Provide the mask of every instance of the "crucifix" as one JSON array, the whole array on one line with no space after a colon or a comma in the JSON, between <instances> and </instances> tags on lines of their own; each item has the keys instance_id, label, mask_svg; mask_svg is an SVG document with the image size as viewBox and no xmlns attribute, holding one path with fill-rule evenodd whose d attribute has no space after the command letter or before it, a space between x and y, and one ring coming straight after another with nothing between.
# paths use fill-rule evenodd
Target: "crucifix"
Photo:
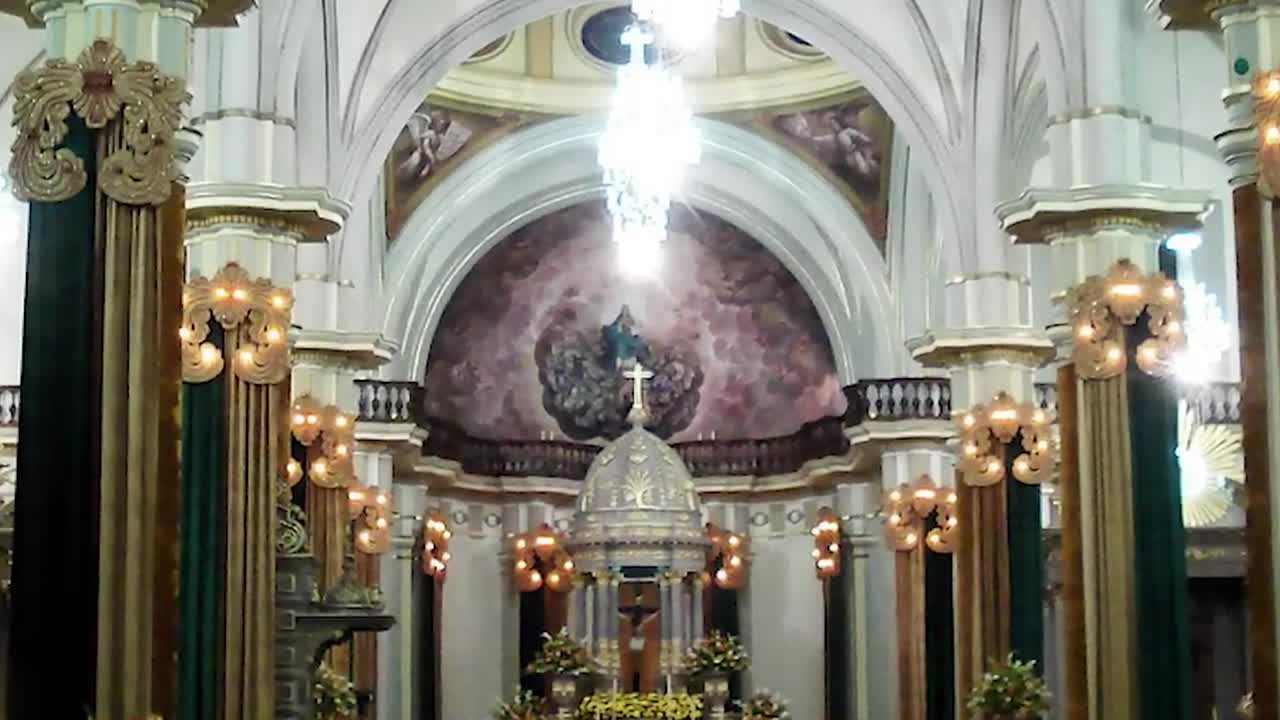
<instances>
[{"instance_id":1,"label":"crucifix","mask_svg":"<svg viewBox=\"0 0 1280 720\"><path fill-rule=\"evenodd\" d=\"M632 369L623 372L623 376L633 381L633 398L632 411L639 410L643 412L645 408L643 400L644 381L651 379L656 375L651 371L645 370L643 366L637 360Z\"/></svg>"},{"instance_id":2,"label":"crucifix","mask_svg":"<svg viewBox=\"0 0 1280 720\"><path fill-rule=\"evenodd\" d=\"M630 48L630 66L643 66L647 65L645 55L646 47L655 41L655 35L640 24L635 24L628 27L620 37L621 43Z\"/></svg>"}]
</instances>

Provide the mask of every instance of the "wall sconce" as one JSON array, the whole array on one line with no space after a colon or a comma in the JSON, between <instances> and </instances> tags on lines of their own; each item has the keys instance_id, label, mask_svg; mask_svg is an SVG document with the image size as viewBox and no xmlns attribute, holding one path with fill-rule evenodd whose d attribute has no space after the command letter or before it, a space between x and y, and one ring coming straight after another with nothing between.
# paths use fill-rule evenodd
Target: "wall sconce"
<instances>
[{"instance_id":1,"label":"wall sconce","mask_svg":"<svg viewBox=\"0 0 1280 720\"><path fill-rule=\"evenodd\" d=\"M899 552L909 552L918 547L923 537L927 547L936 552L946 554L954 551L959 522L955 512L958 498L955 490L937 485L925 474L917 479L911 486L903 485L887 494L884 510L886 534L890 544ZM925 533L925 520L936 511L936 526Z\"/></svg>"},{"instance_id":2,"label":"wall sconce","mask_svg":"<svg viewBox=\"0 0 1280 720\"><path fill-rule=\"evenodd\" d=\"M957 467L963 472L964 482L972 486L988 486L1000 482L1005 476L1005 448L1020 432L1022 451L1014 462L1013 473L1016 479L1026 484L1038 484L1048 477L1055 463L1050 440L1051 427L1049 414L1031 403L1016 403L1007 393L999 392L989 405L976 405L956 419L961 446Z\"/></svg>"},{"instance_id":3,"label":"wall sconce","mask_svg":"<svg viewBox=\"0 0 1280 720\"><path fill-rule=\"evenodd\" d=\"M345 487L353 481L354 423L352 418L334 405L321 406L319 402L309 395L297 399L290 410L290 428L294 438L304 446L313 447L316 441L320 440L319 455L309 462L306 474L318 487L329 489ZM286 476L291 479L300 472L302 467L286 466Z\"/></svg>"},{"instance_id":4,"label":"wall sconce","mask_svg":"<svg viewBox=\"0 0 1280 720\"><path fill-rule=\"evenodd\" d=\"M814 560L817 577L821 580L839 576L841 572L840 553L842 540L840 518L831 508L824 507L818 511L817 523L811 530L815 544L812 554Z\"/></svg>"},{"instance_id":5,"label":"wall sconce","mask_svg":"<svg viewBox=\"0 0 1280 720\"><path fill-rule=\"evenodd\" d=\"M1134 325L1145 309L1149 317L1148 326L1152 337L1141 343L1136 352L1136 360L1140 369L1152 375L1162 376L1172 373L1174 355L1186 346L1182 293L1177 283L1158 272L1145 275L1126 258L1116 262L1104 277L1092 276L1068 292L1067 299L1073 335L1073 361L1080 376L1086 379L1106 379L1120 374L1127 364L1123 326Z\"/></svg>"},{"instance_id":6,"label":"wall sconce","mask_svg":"<svg viewBox=\"0 0 1280 720\"><path fill-rule=\"evenodd\" d=\"M572 589L576 573L575 563L565 548L564 538L549 525L544 524L532 532L512 537L513 580L519 592L534 592L545 586L554 592L566 592Z\"/></svg>"},{"instance_id":7,"label":"wall sconce","mask_svg":"<svg viewBox=\"0 0 1280 720\"><path fill-rule=\"evenodd\" d=\"M705 574L708 581L718 587L728 590L736 590L745 587L749 574L749 539L744 535L722 529L708 522L705 529L705 536L709 542L706 561Z\"/></svg>"},{"instance_id":8,"label":"wall sconce","mask_svg":"<svg viewBox=\"0 0 1280 720\"><path fill-rule=\"evenodd\" d=\"M391 523L394 516L389 495L379 488L369 488L354 482L347 489L349 515L352 521L353 543L355 549L364 554L373 555L385 553L390 548L391 532Z\"/></svg>"},{"instance_id":9,"label":"wall sconce","mask_svg":"<svg viewBox=\"0 0 1280 720\"><path fill-rule=\"evenodd\" d=\"M244 381L253 384L274 384L283 380L289 373L287 331L294 302L291 292L276 288L266 279L252 280L242 266L229 262L211 279L197 277L184 287L182 323L178 329L182 350L183 380L192 383L207 382L222 373L225 363L222 349L207 341L211 322L218 322L226 332L224 343L227 349L234 350L233 373Z\"/></svg>"},{"instance_id":10,"label":"wall sconce","mask_svg":"<svg viewBox=\"0 0 1280 720\"><path fill-rule=\"evenodd\" d=\"M448 564L452 558L448 548L452 533L443 515L433 511L427 515L423 529L422 564L423 572L427 575L436 578L437 582L443 583L446 577Z\"/></svg>"},{"instance_id":11,"label":"wall sconce","mask_svg":"<svg viewBox=\"0 0 1280 720\"><path fill-rule=\"evenodd\" d=\"M1254 112L1254 121L1258 134L1258 164L1260 180L1260 188L1265 196L1274 197L1276 189L1280 187L1280 72L1270 71L1256 74L1253 84Z\"/></svg>"}]
</instances>

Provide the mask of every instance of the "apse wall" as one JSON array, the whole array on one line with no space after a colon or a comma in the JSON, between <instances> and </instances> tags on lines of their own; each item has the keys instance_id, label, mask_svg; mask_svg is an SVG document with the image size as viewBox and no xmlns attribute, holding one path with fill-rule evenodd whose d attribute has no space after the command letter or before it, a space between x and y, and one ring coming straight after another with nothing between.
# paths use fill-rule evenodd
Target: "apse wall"
<instances>
[{"instance_id":1,"label":"apse wall","mask_svg":"<svg viewBox=\"0 0 1280 720\"><path fill-rule=\"evenodd\" d=\"M0 168L0 385L17 385L20 379L23 303L25 282L27 206L13 198L8 188L7 161ZM0 14L0 36L5 38L5 50L0 55L0 77L7 83L25 66L34 61L42 51L43 33L27 29L19 18ZM13 103L10 86L4 86L0 96L0 148L8 149L16 135L11 123Z\"/></svg>"}]
</instances>

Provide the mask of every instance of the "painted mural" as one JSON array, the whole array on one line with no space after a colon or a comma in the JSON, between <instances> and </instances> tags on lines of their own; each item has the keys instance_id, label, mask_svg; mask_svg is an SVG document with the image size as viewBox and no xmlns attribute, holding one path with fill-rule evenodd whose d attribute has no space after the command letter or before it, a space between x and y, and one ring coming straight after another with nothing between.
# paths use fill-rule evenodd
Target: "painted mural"
<instances>
[{"instance_id":1,"label":"painted mural","mask_svg":"<svg viewBox=\"0 0 1280 720\"><path fill-rule=\"evenodd\" d=\"M615 437L625 431L632 390L622 371L637 359L655 374L647 389L651 431L670 439L773 437L792 433L807 422L843 412L844 404L827 336L814 306L798 282L772 254L743 232L719 218L681 208L673 212L669 239L663 246L663 268L649 279L631 279L617 264L604 205L593 201L555 212L515 232L481 259L453 294L434 336L425 382L429 415L452 420L474 436L498 439L566 438L581 441Z\"/></svg>"},{"instance_id":2,"label":"painted mural","mask_svg":"<svg viewBox=\"0 0 1280 720\"><path fill-rule=\"evenodd\" d=\"M398 136L387 159L385 169L386 237L388 246L396 239L414 211L438 182L462 161L489 143L514 129L539 120L542 116L498 111L490 114L452 109L445 105L428 100L415 110Z\"/></svg>"},{"instance_id":3,"label":"painted mural","mask_svg":"<svg viewBox=\"0 0 1280 720\"><path fill-rule=\"evenodd\" d=\"M869 233L884 252L887 236L889 166L893 127L888 115L869 93L859 92L852 97L811 109L800 110L770 109L737 116L730 120L782 140L788 146L824 169L844 191L863 219Z\"/></svg>"}]
</instances>

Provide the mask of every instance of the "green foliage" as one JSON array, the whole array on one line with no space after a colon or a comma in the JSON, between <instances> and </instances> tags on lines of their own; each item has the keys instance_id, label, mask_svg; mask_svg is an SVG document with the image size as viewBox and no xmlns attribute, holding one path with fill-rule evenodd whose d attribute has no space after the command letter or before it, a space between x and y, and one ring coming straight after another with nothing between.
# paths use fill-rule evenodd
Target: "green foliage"
<instances>
[{"instance_id":1,"label":"green foliage","mask_svg":"<svg viewBox=\"0 0 1280 720\"><path fill-rule=\"evenodd\" d=\"M639 720L696 720L702 717L702 697L682 693L669 695L652 693L598 693L586 697L579 706L578 715L579 720L612 720L616 719Z\"/></svg>"},{"instance_id":2,"label":"green foliage","mask_svg":"<svg viewBox=\"0 0 1280 720\"><path fill-rule=\"evenodd\" d=\"M543 720L548 717L550 713L545 700L537 696L529 690L521 689L510 701L500 704L494 711L494 720Z\"/></svg>"},{"instance_id":3,"label":"green foliage","mask_svg":"<svg viewBox=\"0 0 1280 720\"><path fill-rule=\"evenodd\" d=\"M726 634L718 630L713 630L707 637L701 640L688 650L684 657L684 669L691 674L696 674L712 672L732 672L746 670L749 664L749 657L740 640L735 636Z\"/></svg>"},{"instance_id":4,"label":"green foliage","mask_svg":"<svg viewBox=\"0 0 1280 720\"><path fill-rule=\"evenodd\" d=\"M785 703L779 695L763 690L754 694L744 705L742 716L743 720L791 720L791 716Z\"/></svg>"},{"instance_id":5,"label":"green foliage","mask_svg":"<svg viewBox=\"0 0 1280 720\"><path fill-rule=\"evenodd\" d=\"M357 706L357 702L354 687L349 679L333 670L322 661L315 671L313 696L316 712L316 717L320 720L347 720L354 717Z\"/></svg>"},{"instance_id":6,"label":"green foliage","mask_svg":"<svg viewBox=\"0 0 1280 720\"><path fill-rule=\"evenodd\" d=\"M554 636L543 633L543 644L538 653L526 669L529 674L547 674L577 676L589 673L592 668L592 662L585 647L572 638L566 628Z\"/></svg>"},{"instance_id":7,"label":"green foliage","mask_svg":"<svg viewBox=\"0 0 1280 720\"><path fill-rule=\"evenodd\" d=\"M1035 662L1021 662L1011 653L1004 662L995 665L972 690L967 705L969 710L982 713L988 720L1004 719L1013 720L1040 720L1048 711L1051 697L1044 683L1035 670Z\"/></svg>"}]
</instances>

